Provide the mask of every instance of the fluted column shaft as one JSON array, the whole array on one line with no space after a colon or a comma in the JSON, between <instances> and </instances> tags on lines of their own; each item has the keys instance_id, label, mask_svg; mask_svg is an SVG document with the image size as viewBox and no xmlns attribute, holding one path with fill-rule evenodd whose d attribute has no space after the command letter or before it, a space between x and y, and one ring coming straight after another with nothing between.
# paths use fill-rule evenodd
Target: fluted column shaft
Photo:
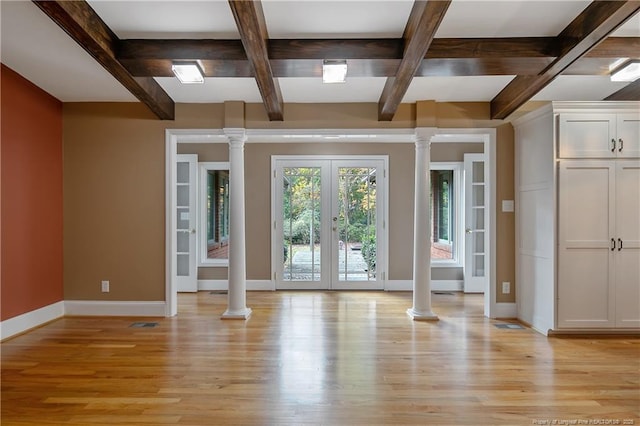
<instances>
[{"instance_id":1,"label":"fluted column shaft","mask_svg":"<svg viewBox=\"0 0 640 426\"><path fill-rule=\"evenodd\" d=\"M414 240L413 263L413 306L406 312L415 320L438 320L437 316L431 310L431 256L430 249L431 233L429 204L430 184L430 140L423 137L418 137L415 143L415 179L414 210Z\"/></svg>"},{"instance_id":2,"label":"fluted column shaft","mask_svg":"<svg viewBox=\"0 0 640 426\"><path fill-rule=\"evenodd\" d=\"M230 204L229 219L229 243L228 292L228 309L222 314L222 319L247 319L251 314L251 309L246 306L246 246L245 223L245 195L244 172L244 146L246 138L244 129L225 129L225 133L229 139L229 161L230 165L229 178L229 200Z\"/></svg>"}]
</instances>

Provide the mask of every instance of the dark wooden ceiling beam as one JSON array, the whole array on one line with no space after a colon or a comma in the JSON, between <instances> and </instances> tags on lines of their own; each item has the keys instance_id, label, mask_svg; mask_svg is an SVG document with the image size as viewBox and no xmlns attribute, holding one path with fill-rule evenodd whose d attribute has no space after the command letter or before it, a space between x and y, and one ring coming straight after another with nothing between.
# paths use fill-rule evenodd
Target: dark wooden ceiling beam
<instances>
[{"instance_id":1,"label":"dark wooden ceiling beam","mask_svg":"<svg viewBox=\"0 0 640 426\"><path fill-rule=\"evenodd\" d=\"M554 60L550 46L555 38L535 38L457 39L434 39L415 76L471 76L494 75L525 75L538 74ZM347 59L349 66L349 76L354 77L389 77L394 75L402 57L402 39L269 40L269 57L274 77L321 77L321 60L326 59ZM171 65L173 60L199 60L207 77L255 77L240 40L132 40L121 40L116 57L132 75L140 77L172 77ZM608 72L608 66L613 59L640 56L640 37L609 37L565 71L564 75L602 75Z\"/></svg>"},{"instance_id":2,"label":"dark wooden ceiling beam","mask_svg":"<svg viewBox=\"0 0 640 426\"><path fill-rule=\"evenodd\" d=\"M608 37L588 52L584 57L587 58L622 58L624 57L631 58L635 57L640 58L640 37Z\"/></svg>"},{"instance_id":3,"label":"dark wooden ceiling beam","mask_svg":"<svg viewBox=\"0 0 640 426\"><path fill-rule=\"evenodd\" d=\"M404 45L403 56L395 76L387 78L387 80L378 104L378 119L383 122L392 120L413 78L421 64L431 44L437 30L451 2L450 0L432 1L415 1L403 35Z\"/></svg>"},{"instance_id":4,"label":"dark wooden ceiling beam","mask_svg":"<svg viewBox=\"0 0 640 426\"><path fill-rule=\"evenodd\" d=\"M491 102L491 118L496 119L502 119L506 118L592 49L607 37L614 30L640 10L640 1L594 1L563 30L557 38L559 56L537 76L516 76Z\"/></svg>"},{"instance_id":5,"label":"dark wooden ceiling beam","mask_svg":"<svg viewBox=\"0 0 640 426\"><path fill-rule=\"evenodd\" d=\"M240 0L228 0L240 34L241 40L249 62L254 72L256 81L264 103L270 121L283 121L283 99L278 82L274 77L268 55L268 35L261 3L259 0L250 1Z\"/></svg>"},{"instance_id":6,"label":"dark wooden ceiling beam","mask_svg":"<svg viewBox=\"0 0 640 426\"><path fill-rule=\"evenodd\" d=\"M45 1L33 0L34 3L112 75L128 90L160 118L172 120L175 116L175 107L174 102L152 77L134 77L116 58L116 50L120 40L85 1L79 1L49 0Z\"/></svg>"},{"instance_id":7,"label":"dark wooden ceiling beam","mask_svg":"<svg viewBox=\"0 0 640 426\"><path fill-rule=\"evenodd\" d=\"M211 60L247 60L247 56L244 50L241 40L184 39L128 39L119 41L117 56L119 60L144 59L194 60L192 59Z\"/></svg>"},{"instance_id":8,"label":"dark wooden ceiling beam","mask_svg":"<svg viewBox=\"0 0 640 426\"><path fill-rule=\"evenodd\" d=\"M275 39L267 41L269 60L334 59L366 59L373 60L402 59L403 45L402 39ZM556 58L559 53L555 44L556 37L518 37L514 38L437 38L433 40L424 59L465 58L499 58L507 56L514 58ZM188 39L121 39L118 45L117 58L123 60L148 59L248 60L240 40ZM585 57L600 58L633 57L640 55L640 37L608 37L585 55Z\"/></svg>"}]
</instances>

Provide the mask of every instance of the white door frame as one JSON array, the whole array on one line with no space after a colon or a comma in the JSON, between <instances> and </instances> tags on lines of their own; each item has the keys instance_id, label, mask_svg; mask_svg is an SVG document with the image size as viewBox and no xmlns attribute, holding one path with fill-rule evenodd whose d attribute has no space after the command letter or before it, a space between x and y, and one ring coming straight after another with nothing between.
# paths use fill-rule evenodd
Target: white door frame
<instances>
[{"instance_id":1,"label":"white door frame","mask_svg":"<svg viewBox=\"0 0 640 426\"><path fill-rule=\"evenodd\" d=\"M489 207L490 224L489 271L489 289L485 293L484 314L488 317L514 317L516 313L516 303L496 303L496 296L496 169L496 130L492 128L483 128L451 129L435 129L436 133L431 139L431 143L446 142L483 142L490 174L490 179L487 203ZM273 142L306 143L371 142L388 143L414 143L417 132L422 128L405 128L403 129L251 129L246 131L247 143ZM167 129L165 133L166 148L165 161L165 202L166 206L165 231L165 297L166 315L171 316L177 314L177 290L171 279L172 274L171 261L172 250L171 239L171 221L175 219L171 213L171 183L176 172L175 161L178 143L229 143L222 129ZM387 254L384 260L388 265ZM389 280L385 275L385 283Z\"/></svg>"},{"instance_id":2,"label":"white door frame","mask_svg":"<svg viewBox=\"0 0 640 426\"><path fill-rule=\"evenodd\" d=\"M487 252L488 258L485 263L488 267L488 274L487 287L484 292L484 315L489 318L508 317L515 317L517 312L515 303L497 303L496 298L496 220L497 216L496 205L496 130L492 128L449 129L439 128L431 139L431 143L483 143L485 159L485 177L488 169L488 190L485 194L485 203L489 208L489 221L487 227L489 242L489 247Z\"/></svg>"},{"instance_id":3,"label":"white door frame","mask_svg":"<svg viewBox=\"0 0 640 426\"><path fill-rule=\"evenodd\" d=\"M165 316L173 316L177 314L177 297L178 287L175 277L175 273L172 259L176 250L175 228L176 214L174 206L176 202L173 182L175 181L177 173L177 148L179 143L228 143L228 139L224 134L223 130L199 129L166 129L165 134ZM197 251L193 254L197 256Z\"/></svg>"},{"instance_id":4,"label":"white door frame","mask_svg":"<svg viewBox=\"0 0 640 426\"><path fill-rule=\"evenodd\" d=\"M323 278L323 283L311 282L303 282L297 283L290 288L299 289L356 289L385 289L388 263L387 247L388 189L388 174L389 156L383 155L274 155L271 158L271 172L272 178L271 195L271 237L272 269L274 288L284 289L290 287L280 282L282 268L280 263L281 255L282 230L277 225L282 203L281 191L279 186L281 176L277 174L283 165L288 163L292 166L313 167L323 166L322 175L324 183L322 191L325 201L331 194L330 201L322 206L322 215L324 219L321 231L321 241L327 242L322 247L322 256L330 261L321 263ZM337 187L337 178L335 174L335 165L341 166L340 162L348 162L356 167L362 167L366 164L378 163L383 169L379 181L376 205L378 209L377 222L377 242L378 250L375 281L359 282L350 282L348 286L339 283L337 276L337 253L335 249L338 245L338 239L327 220L337 211L337 204L334 199Z\"/></svg>"}]
</instances>

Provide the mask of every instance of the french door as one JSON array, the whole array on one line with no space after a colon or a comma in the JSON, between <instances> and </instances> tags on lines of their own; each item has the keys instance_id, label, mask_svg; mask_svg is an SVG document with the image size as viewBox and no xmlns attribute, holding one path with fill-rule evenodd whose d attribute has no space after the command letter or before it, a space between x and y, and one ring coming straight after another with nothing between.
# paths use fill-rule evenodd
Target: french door
<instances>
[{"instance_id":1,"label":"french door","mask_svg":"<svg viewBox=\"0 0 640 426\"><path fill-rule=\"evenodd\" d=\"M272 260L276 289L384 289L385 250L385 172L386 158L357 159L317 157L284 158L277 157L273 159L273 209Z\"/></svg>"},{"instance_id":2,"label":"french door","mask_svg":"<svg viewBox=\"0 0 640 426\"><path fill-rule=\"evenodd\" d=\"M485 167L485 159L484 154L464 154L465 183L465 256L464 279L464 292L479 293L485 292L488 287L488 259L489 235L488 231L489 213L486 199L488 172Z\"/></svg>"},{"instance_id":3,"label":"french door","mask_svg":"<svg viewBox=\"0 0 640 426\"><path fill-rule=\"evenodd\" d=\"M179 154L176 158L176 169L175 180L173 188L175 191L173 199L175 200L173 216L176 222L172 224L172 229L175 234L175 238L171 243L176 245L172 251L172 258L174 275L173 279L179 292L197 292L196 234L197 181L196 183L198 157L194 154Z\"/></svg>"}]
</instances>

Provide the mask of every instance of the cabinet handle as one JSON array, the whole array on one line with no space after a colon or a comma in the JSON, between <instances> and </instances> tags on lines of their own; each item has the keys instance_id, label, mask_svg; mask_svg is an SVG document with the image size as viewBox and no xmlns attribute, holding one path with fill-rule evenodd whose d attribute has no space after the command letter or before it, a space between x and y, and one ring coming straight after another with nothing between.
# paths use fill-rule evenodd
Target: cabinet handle
<instances>
[{"instance_id":1,"label":"cabinet handle","mask_svg":"<svg viewBox=\"0 0 640 426\"><path fill-rule=\"evenodd\" d=\"M618 251L621 251L623 247L623 243L621 239L619 238L618 237L619 248L618 246Z\"/></svg>"},{"instance_id":2,"label":"cabinet handle","mask_svg":"<svg viewBox=\"0 0 640 426\"><path fill-rule=\"evenodd\" d=\"M616 243L614 238L611 238L611 251L614 251L616 247Z\"/></svg>"},{"instance_id":3,"label":"cabinet handle","mask_svg":"<svg viewBox=\"0 0 640 426\"><path fill-rule=\"evenodd\" d=\"M618 140L619 146L618 152L619 151L620 153L623 149L623 140L621 138Z\"/></svg>"},{"instance_id":4,"label":"cabinet handle","mask_svg":"<svg viewBox=\"0 0 640 426\"><path fill-rule=\"evenodd\" d=\"M611 152L615 152L616 148L616 140L612 138L611 142L612 144Z\"/></svg>"}]
</instances>

